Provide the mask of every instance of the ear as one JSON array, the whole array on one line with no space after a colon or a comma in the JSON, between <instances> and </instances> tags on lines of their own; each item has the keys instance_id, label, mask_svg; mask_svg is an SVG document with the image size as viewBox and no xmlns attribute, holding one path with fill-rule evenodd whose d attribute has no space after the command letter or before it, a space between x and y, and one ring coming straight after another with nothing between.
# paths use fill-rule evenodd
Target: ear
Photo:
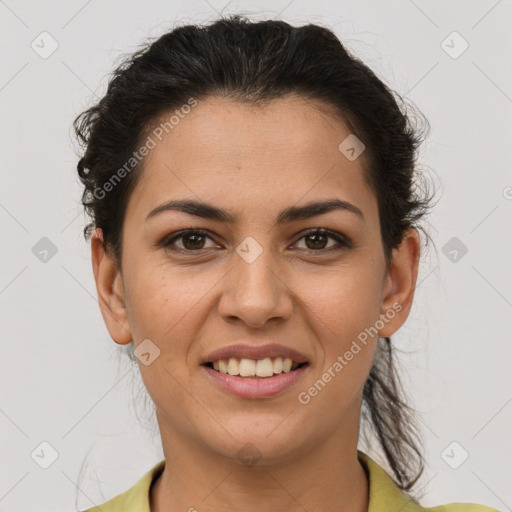
<instances>
[{"instance_id":1,"label":"ear","mask_svg":"<svg viewBox=\"0 0 512 512\"><path fill-rule=\"evenodd\" d=\"M132 336L128 320L125 299L123 283L121 274L115 261L109 257L105 251L102 231L100 228L96 228L92 236L91 243L91 251L93 271L96 284L99 305L106 326L113 340L119 344L129 344L132 340Z\"/></svg>"},{"instance_id":2,"label":"ear","mask_svg":"<svg viewBox=\"0 0 512 512\"><path fill-rule=\"evenodd\" d=\"M409 228L405 233L399 248L393 250L391 263L384 283L380 315L385 327L379 330L379 337L389 337L398 330L406 320L411 309L415 290L418 271L420 251L420 241L417 229Z\"/></svg>"}]
</instances>

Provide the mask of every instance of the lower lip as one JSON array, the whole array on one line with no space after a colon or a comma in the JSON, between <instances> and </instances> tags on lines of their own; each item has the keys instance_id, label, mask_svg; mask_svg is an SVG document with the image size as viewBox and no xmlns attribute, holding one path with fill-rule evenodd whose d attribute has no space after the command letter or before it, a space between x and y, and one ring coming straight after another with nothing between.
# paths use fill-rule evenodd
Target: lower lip
<instances>
[{"instance_id":1,"label":"lower lip","mask_svg":"<svg viewBox=\"0 0 512 512\"><path fill-rule=\"evenodd\" d=\"M295 370L274 375L276 376L263 378L255 377L245 377L233 376L219 372L207 366L200 366L206 372L209 377L224 390L228 391L235 395L246 398L265 398L274 396L280 393L294 384L303 376L309 365L305 365Z\"/></svg>"}]
</instances>

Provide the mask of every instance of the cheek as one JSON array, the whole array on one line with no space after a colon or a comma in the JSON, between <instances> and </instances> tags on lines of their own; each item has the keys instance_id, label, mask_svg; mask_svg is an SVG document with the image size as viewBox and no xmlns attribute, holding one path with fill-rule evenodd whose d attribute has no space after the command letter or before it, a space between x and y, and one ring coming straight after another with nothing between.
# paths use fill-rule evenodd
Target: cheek
<instances>
[{"instance_id":1,"label":"cheek","mask_svg":"<svg viewBox=\"0 0 512 512\"><path fill-rule=\"evenodd\" d=\"M380 309L381 277L377 266L373 266L362 257L354 258L354 264L348 264L335 270L327 275L317 274L317 279L309 280L300 293L301 297L307 298L305 312L308 316L308 322L312 329L314 337L320 341L319 346L321 353L315 373L315 378L321 380L311 394L321 396L316 404L327 403L332 399L341 406L351 402L364 384L373 361L378 335L375 325L379 318Z\"/></svg>"},{"instance_id":2,"label":"cheek","mask_svg":"<svg viewBox=\"0 0 512 512\"><path fill-rule=\"evenodd\" d=\"M380 311L381 279L380 274L369 265L365 264L361 258L358 264L350 264L334 269L330 272L318 273L314 276L309 276L297 293L302 299L307 307L305 311L311 311L311 321L326 334L317 338L336 346L342 345L378 320Z\"/></svg>"},{"instance_id":3,"label":"cheek","mask_svg":"<svg viewBox=\"0 0 512 512\"><path fill-rule=\"evenodd\" d=\"M211 282L206 277L202 278L194 277L189 270L186 276L176 268L172 268L168 265L155 265L151 266L133 265L128 284L130 298L128 312L131 327L138 344L148 338L160 349L158 355L150 365L139 364L141 375L150 396L159 407L164 409L171 405L177 408L185 408L187 403L187 394L183 392L183 384L188 378L189 351L191 346L191 341L197 337L197 332L205 320L202 315L204 308L201 298L205 300L215 281Z\"/></svg>"},{"instance_id":4,"label":"cheek","mask_svg":"<svg viewBox=\"0 0 512 512\"><path fill-rule=\"evenodd\" d=\"M134 263L128 281L129 299L127 306L130 324L137 340L150 339L159 347L163 355L171 353L175 362L179 359L175 356L180 355L181 365L191 339L194 339L196 332L205 320L204 315L208 314L204 305L208 301L208 296L215 292L215 285L221 277L215 273L193 271L189 268L159 264L145 266Z\"/></svg>"},{"instance_id":5,"label":"cheek","mask_svg":"<svg viewBox=\"0 0 512 512\"><path fill-rule=\"evenodd\" d=\"M343 276L338 274L338 279L333 279L321 286L321 292L314 296L307 305L312 312L308 319L314 335L319 341L320 352L317 364L313 365L311 377L300 391L299 402L314 411L315 422L325 425L325 428L334 428L360 399L360 394L367 378L374 358L378 336L372 328L379 318L378 297L378 289L369 275L361 275Z\"/></svg>"},{"instance_id":6,"label":"cheek","mask_svg":"<svg viewBox=\"0 0 512 512\"><path fill-rule=\"evenodd\" d=\"M159 339L163 329L170 329L180 309L185 308L186 302L183 297L184 290L180 289L179 281L172 280L171 276L161 275L153 269L151 272L134 274L130 284L130 301L129 316L137 332L141 335L147 337L151 334Z\"/></svg>"}]
</instances>

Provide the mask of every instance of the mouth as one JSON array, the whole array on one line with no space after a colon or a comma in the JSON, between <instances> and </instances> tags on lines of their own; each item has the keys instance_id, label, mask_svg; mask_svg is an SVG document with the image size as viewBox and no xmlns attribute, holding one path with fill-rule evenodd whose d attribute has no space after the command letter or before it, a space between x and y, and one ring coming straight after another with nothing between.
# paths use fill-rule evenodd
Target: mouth
<instances>
[{"instance_id":1,"label":"mouth","mask_svg":"<svg viewBox=\"0 0 512 512\"><path fill-rule=\"evenodd\" d=\"M244 358L232 358L206 362L201 365L219 373L251 379L267 379L285 373L292 373L310 364L307 362L302 362L294 361L290 358L277 357L273 358L269 357L257 360Z\"/></svg>"}]
</instances>

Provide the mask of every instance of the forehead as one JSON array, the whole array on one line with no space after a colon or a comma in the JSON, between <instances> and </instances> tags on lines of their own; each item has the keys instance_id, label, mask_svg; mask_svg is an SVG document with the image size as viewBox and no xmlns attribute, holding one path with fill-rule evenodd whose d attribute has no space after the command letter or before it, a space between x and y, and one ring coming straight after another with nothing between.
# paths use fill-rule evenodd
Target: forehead
<instances>
[{"instance_id":1,"label":"forehead","mask_svg":"<svg viewBox=\"0 0 512 512\"><path fill-rule=\"evenodd\" d=\"M302 196L307 200L328 196L359 203L371 203L374 197L366 182L363 169L364 155L353 161L348 160L339 150L339 144L352 133L343 121L325 113L326 105L302 97L288 96L255 106L221 97L214 97L199 101L190 111L179 118L158 138L152 136L156 144L145 158L142 176L130 199L128 210L137 208L137 217L141 217L157 204L173 198L189 198L218 203L221 198L223 207L249 211L274 205L278 208L299 202ZM167 112L154 122L155 128L170 118L173 112ZM358 204L362 210L365 204Z\"/></svg>"}]
</instances>

